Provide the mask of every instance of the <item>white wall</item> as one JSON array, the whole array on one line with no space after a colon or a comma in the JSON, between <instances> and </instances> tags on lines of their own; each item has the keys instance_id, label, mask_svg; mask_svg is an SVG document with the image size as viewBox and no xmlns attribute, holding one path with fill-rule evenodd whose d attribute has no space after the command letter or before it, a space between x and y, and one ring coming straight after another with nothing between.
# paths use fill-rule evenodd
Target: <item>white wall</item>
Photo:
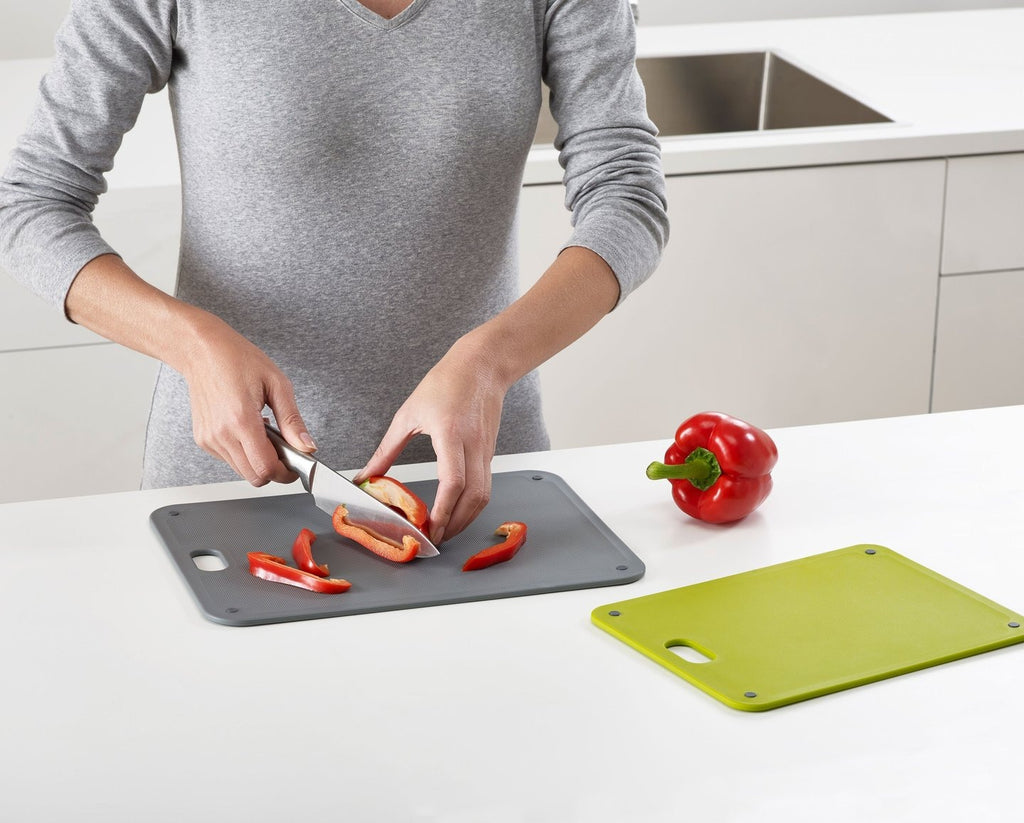
<instances>
[{"instance_id":1,"label":"white wall","mask_svg":"<svg viewBox=\"0 0 1024 823\"><path fill-rule=\"evenodd\" d=\"M1012 7L1024 6L1024 0L640 0L640 25L661 25L789 18L895 13Z\"/></svg>"},{"instance_id":2,"label":"white wall","mask_svg":"<svg viewBox=\"0 0 1024 823\"><path fill-rule=\"evenodd\" d=\"M70 0L0 0L0 60L46 57L52 56L54 35L62 19L70 6Z\"/></svg>"}]
</instances>

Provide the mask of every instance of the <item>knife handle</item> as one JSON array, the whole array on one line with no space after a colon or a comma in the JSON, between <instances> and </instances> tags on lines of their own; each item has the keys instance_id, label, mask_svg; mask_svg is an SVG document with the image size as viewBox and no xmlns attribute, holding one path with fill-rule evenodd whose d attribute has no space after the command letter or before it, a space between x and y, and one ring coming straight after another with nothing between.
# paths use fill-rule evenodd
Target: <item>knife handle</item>
<instances>
[{"instance_id":1,"label":"knife handle","mask_svg":"<svg viewBox=\"0 0 1024 823\"><path fill-rule=\"evenodd\" d=\"M294 449L285 439L279 430L264 420L267 435L285 466L298 474L306 491L310 491L312 478L318 461L314 458L307 454Z\"/></svg>"}]
</instances>

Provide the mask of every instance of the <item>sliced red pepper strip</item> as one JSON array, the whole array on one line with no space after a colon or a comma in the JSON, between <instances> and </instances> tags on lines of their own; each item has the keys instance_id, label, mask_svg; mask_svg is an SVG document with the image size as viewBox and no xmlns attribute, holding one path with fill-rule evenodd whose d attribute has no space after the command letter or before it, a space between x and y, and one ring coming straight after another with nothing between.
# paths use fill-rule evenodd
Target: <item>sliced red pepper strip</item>
<instances>
[{"instance_id":1,"label":"sliced red pepper strip","mask_svg":"<svg viewBox=\"0 0 1024 823\"><path fill-rule=\"evenodd\" d=\"M674 442L666 451L664 463L654 462L647 467L647 476L652 479L669 479L672 485L672 495L677 507L694 518L713 523L725 523L741 519L756 509L768 496L772 489L771 472L777 462L778 454L776 444L766 432L740 419L716 412L703 412L687 419L678 428Z\"/></svg>"},{"instance_id":2,"label":"sliced red pepper strip","mask_svg":"<svg viewBox=\"0 0 1024 823\"><path fill-rule=\"evenodd\" d=\"M527 534L527 527L524 523L516 521L510 521L502 524L495 530L495 535L507 537L504 542L486 548L470 557L461 568L464 572L482 569L511 559L518 551L525 542Z\"/></svg>"},{"instance_id":3,"label":"sliced red pepper strip","mask_svg":"<svg viewBox=\"0 0 1024 823\"><path fill-rule=\"evenodd\" d=\"M326 578L289 566L284 558L261 552L252 552L247 554L251 574L262 579L294 586L314 592L330 594L343 593L351 588L351 582L338 578Z\"/></svg>"},{"instance_id":4,"label":"sliced red pepper strip","mask_svg":"<svg viewBox=\"0 0 1024 823\"><path fill-rule=\"evenodd\" d=\"M381 502L397 510L413 525L421 531L425 531L428 519L428 509L424 501L400 482L388 476L374 476L360 484L360 488Z\"/></svg>"},{"instance_id":5,"label":"sliced red pepper strip","mask_svg":"<svg viewBox=\"0 0 1024 823\"><path fill-rule=\"evenodd\" d=\"M312 544L316 539L316 534L307 528L303 528L296 537L292 549L292 555L296 564L301 570L314 575L325 578L329 576L329 567L325 564L319 564L314 561L312 554Z\"/></svg>"},{"instance_id":6,"label":"sliced red pepper strip","mask_svg":"<svg viewBox=\"0 0 1024 823\"><path fill-rule=\"evenodd\" d=\"M384 558L399 563L409 562L416 557L420 546L419 541L411 535L404 535L402 545L372 531L348 522L347 518L348 514L347 508L343 505L339 505L333 514L332 521L335 531Z\"/></svg>"}]
</instances>

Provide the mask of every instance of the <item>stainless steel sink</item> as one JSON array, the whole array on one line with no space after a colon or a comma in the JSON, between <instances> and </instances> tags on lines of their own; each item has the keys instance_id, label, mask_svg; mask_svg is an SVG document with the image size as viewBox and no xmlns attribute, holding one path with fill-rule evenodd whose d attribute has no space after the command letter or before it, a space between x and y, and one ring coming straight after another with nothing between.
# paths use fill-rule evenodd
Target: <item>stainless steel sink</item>
<instances>
[{"instance_id":1,"label":"stainless steel sink","mask_svg":"<svg viewBox=\"0 0 1024 823\"><path fill-rule=\"evenodd\" d=\"M658 127L661 137L893 122L889 118L772 51L684 55L637 59L637 69L645 85L649 115ZM558 130L548 108L546 90L534 143L552 143Z\"/></svg>"}]
</instances>

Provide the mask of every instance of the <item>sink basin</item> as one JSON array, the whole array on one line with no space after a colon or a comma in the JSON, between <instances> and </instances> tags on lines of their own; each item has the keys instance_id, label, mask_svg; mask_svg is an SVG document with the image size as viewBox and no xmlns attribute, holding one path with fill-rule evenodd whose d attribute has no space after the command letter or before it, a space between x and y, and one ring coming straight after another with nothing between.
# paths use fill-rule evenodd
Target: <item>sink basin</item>
<instances>
[{"instance_id":1,"label":"sink basin","mask_svg":"<svg viewBox=\"0 0 1024 823\"><path fill-rule=\"evenodd\" d=\"M683 55L637 59L637 69L645 85L649 115L658 127L661 137L848 125L893 122L889 118L772 51ZM553 143L558 128L547 107L547 89L534 143Z\"/></svg>"}]
</instances>

